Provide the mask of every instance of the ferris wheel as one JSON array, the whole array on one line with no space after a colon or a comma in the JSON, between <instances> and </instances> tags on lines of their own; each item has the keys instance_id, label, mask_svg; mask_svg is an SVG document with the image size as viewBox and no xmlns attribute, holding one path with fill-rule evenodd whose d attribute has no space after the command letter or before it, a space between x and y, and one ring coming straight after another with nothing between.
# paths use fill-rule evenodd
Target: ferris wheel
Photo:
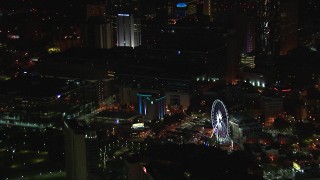
<instances>
[{"instance_id":1,"label":"ferris wheel","mask_svg":"<svg viewBox=\"0 0 320 180\"><path fill-rule=\"evenodd\" d=\"M213 129L212 138L215 134L216 140L220 143L224 143L229 141L229 134L228 115L227 110L224 104L221 100L218 99L213 102L211 112L211 120Z\"/></svg>"}]
</instances>

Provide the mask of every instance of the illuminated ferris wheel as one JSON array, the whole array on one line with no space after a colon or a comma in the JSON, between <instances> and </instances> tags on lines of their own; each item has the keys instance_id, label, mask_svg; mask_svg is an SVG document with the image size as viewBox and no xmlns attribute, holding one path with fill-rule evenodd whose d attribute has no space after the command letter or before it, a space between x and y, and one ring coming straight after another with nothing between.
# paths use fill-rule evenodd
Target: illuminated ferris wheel
<instances>
[{"instance_id":1,"label":"illuminated ferris wheel","mask_svg":"<svg viewBox=\"0 0 320 180\"><path fill-rule=\"evenodd\" d=\"M211 112L211 119L213 130L212 137L215 135L216 140L221 144L229 141L229 134L228 115L227 110L224 104L221 100L218 99L213 102Z\"/></svg>"}]
</instances>

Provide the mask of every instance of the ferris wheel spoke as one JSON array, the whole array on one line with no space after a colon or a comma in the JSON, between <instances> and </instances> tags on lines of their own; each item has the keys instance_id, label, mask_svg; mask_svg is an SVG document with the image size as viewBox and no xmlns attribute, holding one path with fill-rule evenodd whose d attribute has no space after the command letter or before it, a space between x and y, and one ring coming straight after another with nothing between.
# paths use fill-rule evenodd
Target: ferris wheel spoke
<instances>
[{"instance_id":1,"label":"ferris wheel spoke","mask_svg":"<svg viewBox=\"0 0 320 180\"><path fill-rule=\"evenodd\" d=\"M213 131L212 136L212 138L214 134L216 139L219 143L224 142L229 140L228 117L227 110L223 102L217 99L213 102L211 112L211 118Z\"/></svg>"}]
</instances>

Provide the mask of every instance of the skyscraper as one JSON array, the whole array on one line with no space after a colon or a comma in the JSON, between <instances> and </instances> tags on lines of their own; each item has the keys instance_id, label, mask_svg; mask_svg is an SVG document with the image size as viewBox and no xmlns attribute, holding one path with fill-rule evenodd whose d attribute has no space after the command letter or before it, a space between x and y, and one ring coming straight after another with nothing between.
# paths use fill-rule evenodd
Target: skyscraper
<instances>
[{"instance_id":1,"label":"skyscraper","mask_svg":"<svg viewBox=\"0 0 320 180\"><path fill-rule=\"evenodd\" d=\"M171 18L179 18L177 19L183 18L186 16L195 16L197 13L197 7L199 2L195 0L187 0L183 1L175 0L168 0L167 9L168 7L168 16Z\"/></svg>"},{"instance_id":2,"label":"skyscraper","mask_svg":"<svg viewBox=\"0 0 320 180\"><path fill-rule=\"evenodd\" d=\"M285 55L291 50L297 47L298 45L298 0L281 0L280 3L280 45L280 55Z\"/></svg>"},{"instance_id":3,"label":"skyscraper","mask_svg":"<svg viewBox=\"0 0 320 180\"><path fill-rule=\"evenodd\" d=\"M257 41L256 45L257 55L259 57L269 58L273 58L276 54L279 42L279 20L278 16L279 14L279 10L280 0L258 0L257 3L257 15L258 19L257 24Z\"/></svg>"},{"instance_id":4,"label":"skyscraper","mask_svg":"<svg viewBox=\"0 0 320 180\"><path fill-rule=\"evenodd\" d=\"M210 21L212 21L212 9L213 11L212 5L212 1L210 0L204 0L203 3L203 15L208 16Z\"/></svg>"},{"instance_id":5,"label":"skyscraper","mask_svg":"<svg viewBox=\"0 0 320 180\"><path fill-rule=\"evenodd\" d=\"M66 167L67 180L87 180L98 179L98 156L97 137L95 131L90 131L87 125L83 122L78 121L73 119L69 119L64 122L65 149Z\"/></svg>"},{"instance_id":6,"label":"skyscraper","mask_svg":"<svg viewBox=\"0 0 320 180\"><path fill-rule=\"evenodd\" d=\"M271 65L273 60L280 55L285 55L291 50L298 46L298 0L258 0L257 3L257 31L256 35L257 39L256 44L256 56L260 62L257 62L257 65Z\"/></svg>"},{"instance_id":7,"label":"skyscraper","mask_svg":"<svg viewBox=\"0 0 320 180\"><path fill-rule=\"evenodd\" d=\"M245 47L245 53L249 53L253 51L254 49L255 51L255 29L256 31L255 24L255 18L253 17L248 17L247 20L246 32Z\"/></svg>"},{"instance_id":8,"label":"skyscraper","mask_svg":"<svg viewBox=\"0 0 320 180\"><path fill-rule=\"evenodd\" d=\"M96 37L95 44L96 42L95 47L109 49L113 46L112 35L112 26L110 22L102 24L100 24L95 27L95 35L96 33L95 39Z\"/></svg>"},{"instance_id":9,"label":"skyscraper","mask_svg":"<svg viewBox=\"0 0 320 180\"><path fill-rule=\"evenodd\" d=\"M83 41L84 45L88 47L99 48L103 48L107 49L112 48L113 44L112 27L111 22L107 21L106 8L104 3L100 4L88 4L87 7L87 16L86 23L84 26Z\"/></svg>"},{"instance_id":10,"label":"skyscraper","mask_svg":"<svg viewBox=\"0 0 320 180\"><path fill-rule=\"evenodd\" d=\"M117 21L117 46L121 46L134 47L141 45L141 24L140 19L136 18L131 14L118 14Z\"/></svg>"}]
</instances>

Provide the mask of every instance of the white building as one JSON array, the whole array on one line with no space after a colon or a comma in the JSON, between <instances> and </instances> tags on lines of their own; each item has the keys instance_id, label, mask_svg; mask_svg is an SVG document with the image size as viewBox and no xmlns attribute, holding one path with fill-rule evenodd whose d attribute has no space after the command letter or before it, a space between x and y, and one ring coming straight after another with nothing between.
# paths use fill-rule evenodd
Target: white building
<instances>
[{"instance_id":1,"label":"white building","mask_svg":"<svg viewBox=\"0 0 320 180\"><path fill-rule=\"evenodd\" d=\"M134 18L135 17L131 14L118 14L117 21L117 46L122 46L135 47L141 45L141 24L140 19Z\"/></svg>"}]
</instances>

